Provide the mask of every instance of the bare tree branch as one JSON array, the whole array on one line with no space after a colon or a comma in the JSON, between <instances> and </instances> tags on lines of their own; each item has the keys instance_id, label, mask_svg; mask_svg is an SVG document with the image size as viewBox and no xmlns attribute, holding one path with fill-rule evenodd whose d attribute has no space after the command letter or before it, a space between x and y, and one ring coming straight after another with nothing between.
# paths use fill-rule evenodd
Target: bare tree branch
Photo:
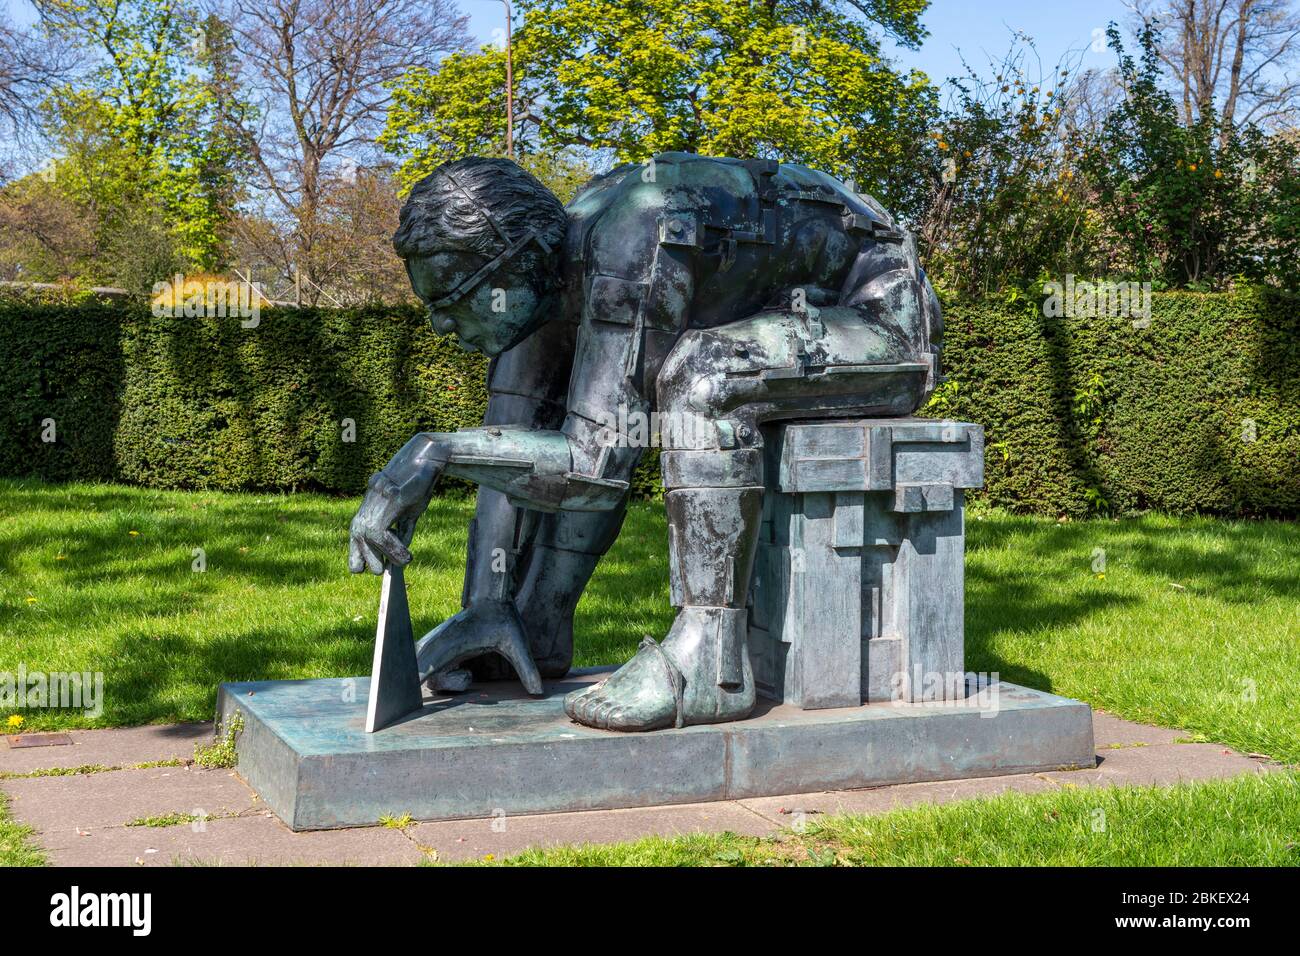
<instances>
[{"instance_id":1,"label":"bare tree branch","mask_svg":"<svg viewBox=\"0 0 1300 956\"><path fill-rule=\"evenodd\" d=\"M390 98L386 85L413 67L433 67L442 55L469 44L466 21L451 0L214 0L221 16L231 24L242 60L251 66L245 79L258 117L236 119L250 155L287 228L267 231L258 238L263 245L273 234L292 244L292 251L275 258L296 265L313 284L328 282L331 258L318 249L324 238L323 206L339 175L353 176L357 163L371 158Z\"/></svg>"},{"instance_id":2,"label":"bare tree branch","mask_svg":"<svg viewBox=\"0 0 1300 956\"><path fill-rule=\"evenodd\" d=\"M1191 124L1211 115L1220 123L1225 140L1239 123L1286 122L1300 113L1300 84L1293 80L1291 71L1300 61L1300 13L1294 0L1132 0L1130 5L1138 21L1156 26L1161 34L1160 58L1169 68L1182 93L1184 121Z\"/></svg>"}]
</instances>

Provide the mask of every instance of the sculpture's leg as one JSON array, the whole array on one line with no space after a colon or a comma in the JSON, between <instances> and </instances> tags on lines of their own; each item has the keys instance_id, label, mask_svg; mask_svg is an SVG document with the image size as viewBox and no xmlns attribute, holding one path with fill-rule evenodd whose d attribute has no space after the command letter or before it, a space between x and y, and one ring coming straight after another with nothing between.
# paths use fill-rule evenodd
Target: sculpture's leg
<instances>
[{"instance_id":1,"label":"sculpture's leg","mask_svg":"<svg viewBox=\"0 0 1300 956\"><path fill-rule=\"evenodd\" d=\"M669 517L674 603L681 609L663 644L645 643L635 657L604 682L565 699L566 712L578 722L604 729L637 730L744 718L753 707L754 689L746 645L747 617L745 606L759 525L763 486L759 424L770 417L820 417L839 414L903 415L916 407L931 365L909 360L915 348L896 325L871 311L836 307L806 314L767 312L728 325L685 333L663 363L655 385L665 450L662 461Z\"/></svg>"},{"instance_id":2,"label":"sculpture's leg","mask_svg":"<svg viewBox=\"0 0 1300 956\"><path fill-rule=\"evenodd\" d=\"M528 565L540 514L526 515L497 490L480 486L469 539L461 613L420 641L422 673L450 658L446 655L458 653L454 645L460 639L474 640L476 607L487 606L486 616L499 623L512 621L501 605L512 602ZM512 349L495 358L489 368L489 397L484 426L528 426L535 429L558 429L565 418L564 395L569 381L577 326L567 322L550 322ZM489 652L464 662L476 680L515 679L515 670L501 653ZM441 640L449 643L444 649L434 646Z\"/></svg>"},{"instance_id":3,"label":"sculpture's leg","mask_svg":"<svg viewBox=\"0 0 1300 956\"><path fill-rule=\"evenodd\" d=\"M471 672L475 680L514 679L517 673L503 654L487 648L475 656L466 657L466 650L480 647L485 627L506 634L513 654L526 653L527 639L511 608L518 577L516 550L525 561L532 546L531 536L534 524L501 493L489 488L479 488L475 513L469 529L461 612L438 625L417 642L417 654L421 675L429 679L432 689L462 689L469 677L458 678L457 671L463 667Z\"/></svg>"},{"instance_id":4,"label":"sculpture's leg","mask_svg":"<svg viewBox=\"0 0 1300 956\"><path fill-rule=\"evenodd\" d=\"M604 682L566 697L565 710L577 722L604 729L634 731L742 719L754 706L755 690L746 643L748 613L746 603L762 508L761 460L754 449L665 452L664 461L673 599L679 613L662 645L646 639L635 657Z\"/></svg>"},{"instance_id":5,"label":"sculpture's leg","mask_svg":"<svg viewBox=\"0 0 1300 956\"><path fill-rule=\"evenodd\" d=\"M573 659L573 613L600 559L616 539L626 511L626 502L609 512L526 513L507 504L504 497L485 489L480 491L479 516L483 516L485 503L499 502L524 518L518 569L515 556L498 541L495 554L476 545L479 517L472 527L469 564L466 575L466 610L428 634L419 644L422 674L430 674L437 660L445 660L459 642L479 640L473 631L480 626L484 607L513 604L517 614L501 612L492 617L492 625L499 628L516 619L522 627L529 652L542 678L558 678L568 673ZM487 653L464 663L476 681L515 680L516 670L502 653Z\"/></svg>"},{"instance_id":6,"label":"sculpture's leg","mask_svg":"<svg viewBox=\"0 0 1300 956\"><path fill-rule=\"evenodd\" d=\"M543 516L516 594L515 603L528 635L531 653L543 677L556 678L568 673L573 659L573 615L579 600L599 561L617 537L627 509L625 502L616 509L604 512L562 512Z\"/></svg>"}]
</instances>

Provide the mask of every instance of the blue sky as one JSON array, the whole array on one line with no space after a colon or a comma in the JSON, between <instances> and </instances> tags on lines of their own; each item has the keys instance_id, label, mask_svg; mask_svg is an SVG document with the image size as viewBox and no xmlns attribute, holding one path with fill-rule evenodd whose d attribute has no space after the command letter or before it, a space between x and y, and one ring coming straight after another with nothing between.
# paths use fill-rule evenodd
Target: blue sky
<instances>
[{"instance_id":1,"label":"blue sky","mask_svg":"<svg viewBox=\"0 0 1300 956\"><path fill-rule=\"evenodd\" d=\"M902 65L922 69L937 83L962 72L961 54L975 67L983 68L989 55L1000 57L1009 47L1013 29L1032 35L1047 69L1071 50L1088 52L1083 65L1109 66L1114 62L1110 53L1092 53L1093 30L1104 30L1110 19L1125 23L1128 11L1122 0L933 0L923 19L931 34L919 51L899 50L895 54ZM493 30L503 28L504 16L501 0L457 0L470 19L472 33L485 42L493 39Z\"/></svg>"},{"instance_id":2,"label":"blue sky","mask_svg":"<svg viewBox=\"0 0 1300 956\"><path fill-rule=\"evenodd\" d=\"M977 69L984 66L988 55L1000 56L1008 48L1013 28L1033 36L1045 65L1048 69L1070 50L1089 51L1083 65L1109 66L1112 61L1109 53L1093 53L1089 50L1094 30L1104 29L1109 19L1124 21L1127 11L1122 0L933 0L923 19L932 34L919 51L898 50L897 57L902 65L924 70L937 83L961 71L960 59L962 52ZM463 11L470 16L472 33L486 43L503 25L503 9L499 0L458 0ZM35 19L30 0L0 0L13 19L25 24Z\"/></svg>"}]
</instances>

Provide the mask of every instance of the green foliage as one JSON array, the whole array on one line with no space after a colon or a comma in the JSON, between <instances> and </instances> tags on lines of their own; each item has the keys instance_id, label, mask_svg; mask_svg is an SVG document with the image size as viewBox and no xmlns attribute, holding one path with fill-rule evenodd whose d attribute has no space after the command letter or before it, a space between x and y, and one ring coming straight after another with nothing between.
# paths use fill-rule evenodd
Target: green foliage
<instances>
[{"instance_id":1,"label":"green foliage","mask_svg":"<svg viewBox=\"0 0 1300 956\"><path fill-rule=\"evenodd\" d=\"M1293 137L1267 136L1255 127L1223 130L1211 110L1195 124L1183 125L1179 108L1165 83L1154 26L1139 32L1140 59L1126 53L1117 30L1112 24L1109 41L1119 57L1119 72L1126 95L1106 117L1099 140L1086 151L1081 166L1093 185L1110 235L1119 251L1116 267L1172 287L1216 289L1239 277L1297 288L1300 278L1295 266L1300 250L1300 151Z\"/></svg>"},{"instance_id":2,"label":"green foliage","mask_svg":"<svg viewBox=\"0 0 1300 956\"><path fill-rule=\"evenodd\" d=\"M1225 130L1210 110L1204 120L1188 124L1174 99L1153 27L1138 31L1139 57L1126 53L1117 28L1110 26L1110 43L1118 58L1114 92L1096 72L1079 72L1075 59L1046 72L1037 66L1031 40L1020 35L1003 61L951 81L953 98L930 135L932 196L918 222L918 241L932 278L940 289L963 295L989 295L1069 273L1150 280L1156 288L1224 289L1240 278L1295 290L1300 282L1300 141L1285 131L1270 135L1248 124Z\"/></svg>"},{"instance_id":3,"label":"green foliage","mask_svg":"<svg viewBox=\"0 0 1300 956\"><path fill-rule=\"evenodd\" d=\"M729 832L650 837L622 844L572 844L532 849L500 859L486 857L472 865L523 866L1023 866L1295 866L1300 860L1300 846L1293 835L1300 822L1300 777L1292 770L1172 786L1080 787L1063 778L1064 786L1041 793L1009 792L995 796L898 808L883 814L820 815L801 830L788 830L775 837L749 837Z\"/></svg>"},{"instance_id":4,"label":"green foliage","mask_svg":"<svg viewBox=\"0 0 1300 956\"><path fill-rule=\"evenodd\" d=\"M0 299L0 352L17 358L0 368L0 387L11 398L0 407L0 474L63 480L126 480L158 488L317 489L352 495L416 432L480 425L486 400L485 362L431 331L420 309L267 310L256 328L244 329L238 319L154 318L141 308L98 304L42 305ZM1020 293L1001 304L960 300L949 306L944 361L948 376L924 414L980 422L987 431L987 499L1027 512L1070 515L1151 510L1252 515L1300 514L1300 334L1300 301L1285 293L1251 290L1231 294L1157 293L1149 326L1139 329L1127 318L1044 318L1041 295ZM658 495L657 450L650 449L633 479L635 496ZM54 420L55 442L41 441L47 418Z\"/></svg>"},{"instance_id":5,"label":"green foliage","mask_svg":"<svg viewBox=\"0 0 1300 956\"><path fill-rule=\"evenodd\" d=\"M198 814L178 812L171 812L166 814L136 818L125 823L125 827L166 828L208 820L210 817Z\"/></svg>"},{"instance_id":6,"label":"green foliage","mask_svg":"<svg viewBox=\"0 0 1300 956\"><path fill-rule=\"evenodd\" d=\"M221 726L217 727L217 741L209 745L196 744L194 760L196 765L210 769L234 769L239 761L236 746L237 739L244 727L242 715L235 713L223 733Z\"/></svg>"},{"instance_id":7,"label":"green foliage","mask_svg":"<svg viewBox=\"0 0 1300 956\"><path fill-rule=\"evenodd\" d=\"M1099 511L1133 513L1147 510L1245 515L1297 515L1300 506L1300 298L1279 292L1247 290L1235 294L1155 293L1149 327L1136 327L1129 318L1045 318L1035 296L1018 305L997 307L986 302L958 301L947 309L944 364L949 380L925 412L981 423L986 428L986 496L991 502L1025 512L1080 516Z\"/></svg>"},{"instance_id":8,"label":"green foliage","mask_svg":"<svg viewBox=\"0 0 1300 956\"><path fill-rule=\"evenodd\" d=\"M0 390L6 398L0 405L0 475L37 475L52 480L110 480L117 476L113 447L120 410L121 389L126 373L121 344L122 324L129 313L121 307L92 301L68 305L44 305L20 298L3 297L0 306Z\"/></svg>"},{"instance_id":9,"label":"green foliage","mask_svg":"<svg viewBox=\"0 0 1300 956\"><path fill-rule=\"evenodd\" d=\"M9 811L7 795L0 791L0 867L28 867L43 866L47 862L42 852L36 848L32 839L34 831L31 827L14 821Z\"/></svg>"},{"instance_id":10,"label":"green foliage","mask_svg":"<svg viewBox=\"0 0 1300 956\"><path fill-rule=\"evenodd\" d=\"M227 63L234 54L229 29L216 17L203 18L184 0L39 0L44 21L51 31L93 51L103 62L80 84L54 88L44 105L47 130L62 155L55 168L59 191L92 213L97 223L97 254L86 278L120 282L133 289L145 289L180 265L209 270L223 265L225 233L232 214L242 165L237 142L218 117L218 101L235 95ZM148 231L147 248L152 251L134 272L120 269L143 238L141 229Z\"/></svg>"},{"instance_id":11,"label":"green foliage","mask_svg":"<svg viewBox=\"0 0 1300 956\"><path fill-rule=\"evenodd\" d=\"M990 76L980 76L970 67L966 76L952 80L953 102L932 132L934 195L919 225L918 241L930 274L939 287L966 294L987 294L1007 288L1007 282L1032 281L1042 274L1086 273L1097 257L1097 214L1085 184L1076 173L1081 137L1068 121L1081 94L1077 76L1068 68L1041 69L1030 66L1038 60L1031 44L1023 38L1000 63L989 67Z\"/></svg>"},{"instance_id":12,"label":"green foliage","mask_svg":"<svg viewBox=\"0 0 1300 956\"><path fill-rule=\"evenodd\" d=\"M488 46L477 52L455 52L443 58L435 71L418 66L407 71L399 81L388 84L393 95L385 126L377 141L388 153L405 157L397 175L404 191L442 162L473 156L504 155L506 106L505 89L506 75L505 50ZM525 137L518 140L521 151L528 151L529 140Z\"/></svg>"},{"instance_id":13,"label":"green foliage","mask_svg":"<svg viewBox=\"0 0 1300 956\"><path fill-rule=\"evenodd\" d=\"M255 328L244 328L238 318L154 318L146 308L99 305L47 306L0 299L0 352L22 358L0 367L0 384L9 398L0 408L0 473L53 479L128 480L161 488L288 489L315 488L353 495L414 432L480 425L486 398L486 362L429 329L424 312L412 307L351 310L266 310ZM56 442L42 442L42 421L54 419Z\"/></svg>"},{"instance_id":14,"label":"green foliage","mask_svg":"<svg viewBox=\"0 0 1300 956\"><path fill-rule=\"evenodd\" d=\"M609 151L622 161L642 161L661 151L679 150L715 155L772 157L803 163L863 184L896 213L918 212L924 200L924 179L918 175L926 125L937 109L935 92L922 73L897 71L884 54L877 27L913 46L925 35L918 19L929 0L884 0L867 4L803 0L739 3L728 0L524 0L523 23L515 35L516 142L523 153L570 148ZM406 158L405 181L447 159L500 148L504 135L504 54L498 48L448 57L435 72L413 71L393 86L395 104L380 142L391 152Z\"/></svg>"}]
</instances>

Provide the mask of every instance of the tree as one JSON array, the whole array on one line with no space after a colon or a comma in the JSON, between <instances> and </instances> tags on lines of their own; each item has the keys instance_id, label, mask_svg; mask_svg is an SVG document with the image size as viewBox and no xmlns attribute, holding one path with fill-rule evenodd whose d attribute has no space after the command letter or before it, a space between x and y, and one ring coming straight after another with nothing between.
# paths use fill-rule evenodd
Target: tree
<instances>
[{"instance_id":1,"label":"tree","mask_svg":"<svg viewBox=\"0 0 1300 956\"><path fill-rule=\"evenodd\" d=\"M1179 88L1183 124L1189 127L1215 114L1224 140L1238 125L1251 123L1266 126L1277 121L1295 118L1300 107L1300 83L1290 71L1300 60L1300 13L1290 0L1133 0L1140 26L1149 26L1157 32L1160 60L1167 66Z\"/></svg>"},{"instance_id":2,"label":"tree","mask_svg":"<svg viewBox=\"0 0 1300 956\"><path fill-rule=\"evenodd\" d=\"M39 31L17 27L4 12L0 10L0 131L16 137L27 132L37 123L39 105L48 89L66 80L77 63L75 51L56 37L39 35Z\"/></svg>"},{"instance_id":3,"label":"tree","mask_svg":"<svg viewBox=\"0 0 1300 956\"><path fill-rule=\"evenodd\" d=\"M950 80L951 100L931 136L937 156L932 171L933 197L919 225L918 238L927 266L939 287L967 293L987 294L1007 286L1026 286L1045 274L1086 273L1096 262L1095 209L1087 186L1077 174L1079 155L1086 141L1088 127L1079 123L1102 99L1094 94L1095 77L1078 73L1069 59L1044 70L1030 38L1016 33L1011 50L982 75L967 64L965 76Z\"/></svg>"},{"instance_id":4,"label":"tree","mask_svg":"<svg viewBox=\"0 0 1300 956\"><path fill-rule=\"evenodd\" d=\"M7 281L46 282L73 278L83 274L95 251L95 224L84 207L69 199L45 175L31 174L0 188L0 279Z\"/></svg>"},{"instance_id":5,"label":"tree","mask_svg":"<svg viewBox=\"0 0 1300 956\"><path fill-rule=\"evenodd\" d=\"M1165 85L1156 29L1147 25L1139 34L1140 56L1126 54L1118 31L1112 24L1109 41L1117 53L1124 98L1106 119L1099 140L1085 155L1081 166L1097 191L1108 229L1124 250L1129 267L1143 277L1168 285L1215 289L1238 277L1293 286L1298 282L1294 262L1300 250L1300 217L1297 213L1300 154L1292 136L1269 135L1252 124L1239 125L1223 136L1221 114L1205 111L1188 126L1177 102Z\"/></svg>"},{"instance_id":6,"label":"tree","mask_svg":"<svg viewBox=\"0 0 1300 956\"><path fill-rule=\"evenodd\" d=\"M227 116L259 172L259 186L266 193L265 215L276 221L261 232L263 240L287 245L271 258L298 269L307 280L305 296L314 302L318 287L334 281L344 260L322 248L324 200L337 178L351 179L357 164L366 160L391 98L387 85L409 70L431 67L441 55L466 43L465 21L450 0L228 0L222 16L230 23L236 45L247 62L255 64L246 79L254 110Z\"/></svg>"},{"instance_id":7,"label":"tree","mask_svg":"<svg viewBox=\"0 0 1300 956\"><path fill-rule=\"evenodd\" d=\"M516 145L522 156L541 150L582 149L633 162L670 150L801 162L854 180L902 215L918 214L926 199L925 179L917 173L924 161L926 128L937 109L936 95L923 73L899 71L883 54L882 32L914 48L926 34L919 21L927 0L523 0L523 25L515 32ZM499 49L455 55L436 68L411 72L394 84L395 107L380 142L405 160L403 180L467 149L490 151L504 140L504 56Z\"/></svg>"},{"instance_id":8,"label":"tree","mask_svg":"<svg viewBox=\"0 0 1300 956\"><path fill-rule=\"evenodd\" d=\"M97 216L101 238L131 220L139 227L142 210L170 236L179 262L203 269L220 267L222 256L221 228L233 203L239 172L235 144L212 135L217 101L210 80L217 63L201 54L198 14L183 0L34 0L46 29L95 57L88 76L53 88L43 106L48 137L63 153L56 178L62 190Z\"/></svg>"}]
</instances>

